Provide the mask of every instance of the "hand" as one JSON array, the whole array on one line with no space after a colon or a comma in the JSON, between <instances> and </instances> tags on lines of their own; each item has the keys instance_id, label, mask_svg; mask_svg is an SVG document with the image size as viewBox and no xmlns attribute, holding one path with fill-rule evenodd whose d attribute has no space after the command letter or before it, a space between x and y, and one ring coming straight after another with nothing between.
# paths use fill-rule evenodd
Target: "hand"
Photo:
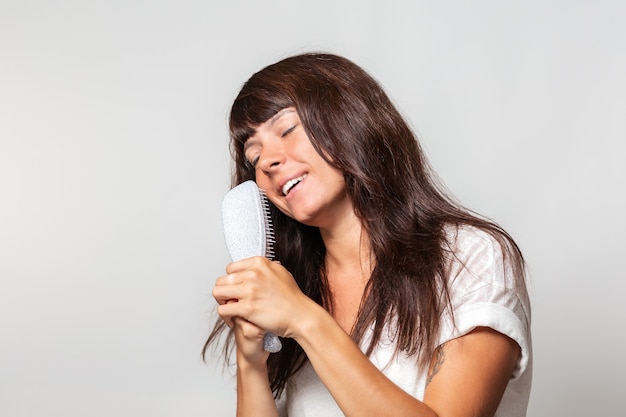
<instances>
[{"instance_id":1,"label":"hand","mask_svg":"<svg viewBox=\"0 0 626 417\"><path fill-rule=\"evenodd\" d=\"M303 308L313 302L301 292L292 275L278 262L271 261L264 257L252 257L229 264L226 269L227 275L218 278L212 294L219 304L218 313L230 327L234 326L234 317L242 318L266 332L270 331L284 337L291 337L298 323L298 314L304 313Z\"/></svg>"},{"instance_id":2,"label":"hand","mask_svg":"<svg viewBox=\"0 0 626 417\"><path fill-rule=\"evenodd\" d=\"M265 364L269 356L269 352L265 351L263 342L265 331L246 320L240 317L234 317L232 321L234 325L234 331L237 348L237 356L239 365L245 360L248 364L261 366Z\"/></svg>"}]
</instances>

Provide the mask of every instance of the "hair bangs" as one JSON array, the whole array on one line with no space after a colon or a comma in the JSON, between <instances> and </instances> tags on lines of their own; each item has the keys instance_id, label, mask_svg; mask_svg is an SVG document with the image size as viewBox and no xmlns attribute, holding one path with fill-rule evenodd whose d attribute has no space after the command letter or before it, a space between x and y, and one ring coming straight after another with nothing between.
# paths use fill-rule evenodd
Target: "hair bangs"
<instances>
[{"instance_id":1,"label":"hair bangs","mask_svg":"<svg viewBox=\"0 0 626 417\"><path fill-rule=\"evenodd\" d=\"M229 126L232 139L237 146L243 146L246 140L255 133L255 128L268 120L281 110L288 107L293 106L293 100L289 99L284 93L281 93L279 88L268 88L269 86L261 80L256 80L260 75L256 73L244 86L241 93L235 100L231 109L230 115Z\"/></svg>"}]
</instances>

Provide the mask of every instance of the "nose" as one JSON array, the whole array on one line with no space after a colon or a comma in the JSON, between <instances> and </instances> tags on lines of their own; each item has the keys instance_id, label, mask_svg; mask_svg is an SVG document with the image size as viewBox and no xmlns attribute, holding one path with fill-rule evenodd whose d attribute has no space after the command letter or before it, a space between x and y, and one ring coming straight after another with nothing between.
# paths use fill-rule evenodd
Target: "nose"
<instances>
[{"instance_id":1,"label":"nose","mask_svg":"<svg viewBox=\"0 0 626 417\"><path fill-rule=\"evenodd\" d=\"M285 154L283 149L279 141L266 141L260 154L259 159L256 166L268 175L279 168L285 161Z\"/></svg>"}]
</instances>

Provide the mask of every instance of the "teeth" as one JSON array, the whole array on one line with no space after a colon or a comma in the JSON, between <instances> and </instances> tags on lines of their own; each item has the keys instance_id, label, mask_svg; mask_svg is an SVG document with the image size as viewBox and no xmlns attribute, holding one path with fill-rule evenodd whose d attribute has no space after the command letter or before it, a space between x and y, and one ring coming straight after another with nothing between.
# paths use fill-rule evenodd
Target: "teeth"
<instances>
[{"instance_id":1,"label":"teeth","mask_svg":"<svg viewBox=\"0 0 626 417\"><path fill-rule=\"evenodd\" d=\"M306 178L306 174L302 176L297 178L295 178L290 180L283 186L282 191L285 196L289 193L290 189L305 178Z\"/></svg>"}]
</instances>

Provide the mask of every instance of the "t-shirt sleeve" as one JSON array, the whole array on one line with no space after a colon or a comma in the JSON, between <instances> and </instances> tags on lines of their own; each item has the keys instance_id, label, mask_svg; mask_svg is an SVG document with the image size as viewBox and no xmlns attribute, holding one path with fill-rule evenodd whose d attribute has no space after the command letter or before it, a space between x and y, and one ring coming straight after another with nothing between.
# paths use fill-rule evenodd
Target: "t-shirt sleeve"
<instances>
[{"instance_id":1,"label":"t-shirt sleeve","mask_svg":"<svg viewBox=\"0 0 626 417\"><path fill-rule=\"evenodd\" d=\"M443 316L439 345L464 335L479 327L489 327L515 340L521 348L521 356L513 375L515 379L524 372L529 363L531 352L530 323L530 305L526 288L522 277L515 277L513 269L504 256L500 245L491 235L473 228L460 228L452 243L453 252L457 255L451 258L449 283L450 298L453 315L448 311Z\"/></svg>"}]
</instances>

